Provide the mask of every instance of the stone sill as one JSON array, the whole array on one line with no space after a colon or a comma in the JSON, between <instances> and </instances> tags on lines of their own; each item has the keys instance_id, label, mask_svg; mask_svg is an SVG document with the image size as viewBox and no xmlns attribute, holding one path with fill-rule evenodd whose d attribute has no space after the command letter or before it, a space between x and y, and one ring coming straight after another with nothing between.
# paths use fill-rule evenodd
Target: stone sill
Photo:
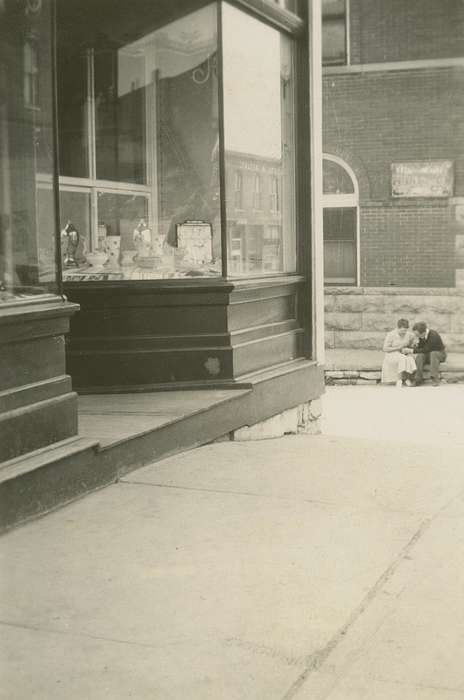
<instances>
[{"instance_id":1,"label":"stone sill","mask_svg":"<svg viewBox=\"0 0 464 700\"><path fill-rule=\"evenodd\" d=\"M397 296L401 295L418 296L457 296L464 297L464 288L435 287L431 288L415 287L401 287L397 286L381 287L366 287L344 286L325 286L325 295L366 295Z\"/></svg>"}]
</instances>

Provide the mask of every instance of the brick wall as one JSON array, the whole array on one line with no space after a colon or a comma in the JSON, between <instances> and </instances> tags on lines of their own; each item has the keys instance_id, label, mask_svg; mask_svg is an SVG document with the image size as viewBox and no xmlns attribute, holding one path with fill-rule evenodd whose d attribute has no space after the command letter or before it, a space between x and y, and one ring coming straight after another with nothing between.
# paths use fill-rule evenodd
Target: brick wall
<instances>
[{"instance_id":1,"label":"brick wall","mask_svg":"<svg viewBox=\"0 0 464 700\"><path fill-rule=\"evenodd\" d=\"M455 282L454 243L453 229L450 223L450 212L448 207L423 206L422 208L412 207L369 207L362 209L360 224L361 254L361 285L366 286L410 286L453 287Z\"/></svg>"},{"instance_id":2,"label":"brick wall","mask_svg":"<svg viewBox=\"0 0 464 700\"><path fill-rule=\"evenodd\" d=\"M464 3L459 0L350 0L351 48L351 63L374 63L378 62L457 57L464 55Z\"/></svg>"},{"instance_id":3,"label":"brick wall","mask_svg":"<svg viewBox=\"0 0 464 700\"><path fill-rule=\"evenodd\" d=\"M345 74L327 74L324 79L323 106L324 128L324 151L342 158L351 166L358 178L360 193L360 236L361 284L368 286L453 286L455 277L454 247L457 230L452 206L447 200L391 199L391 163L397 161L440 159L449 159L455 162L455 195L464 197L464 68L449 67L414 70Z\"/></svg>"},{"instance_id":4,"label":"brick wall","mask_svg":"<svg viewBox=\"0 0 464 700\"><path fill-rule=\"evenodd\" d=\"M323 91L324 151L350 158L353 154L355 162L350 164L355 170L358 161L361 168L365 170L368 178L369 191L360 191L363 200L390 201L390 164L394 161L433 159L451 159L456 161L456 194L464 195L464 79L464 68L451 67L405 71L325 75Z\"/></svg>"}]
</instances>

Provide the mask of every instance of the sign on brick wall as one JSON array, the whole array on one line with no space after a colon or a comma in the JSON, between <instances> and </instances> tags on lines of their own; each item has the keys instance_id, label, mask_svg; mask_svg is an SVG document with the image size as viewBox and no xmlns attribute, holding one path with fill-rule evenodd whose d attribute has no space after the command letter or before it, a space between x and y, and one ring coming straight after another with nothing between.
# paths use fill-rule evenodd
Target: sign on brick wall
<instances>
[{"instance_id":1,"label":"sign on brick wall","mask_svg":"<svg viewBox=\"0 0 464 700\"><path fill-rule=\"evenodd\" d=\"M392 179L392 197L449 197L453 196L454 176L453 162L448 160L433 160L429 161L415 161L396 163L391 163Z\"/></svg>"}]
</instances>

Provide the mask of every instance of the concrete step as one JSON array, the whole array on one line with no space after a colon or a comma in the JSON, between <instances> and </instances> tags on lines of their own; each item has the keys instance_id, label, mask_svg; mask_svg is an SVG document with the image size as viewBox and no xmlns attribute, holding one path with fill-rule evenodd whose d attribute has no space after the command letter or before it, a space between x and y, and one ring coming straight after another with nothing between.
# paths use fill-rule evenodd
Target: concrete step
<instances>
[{"instance_id":1,"label":"concrete step","mask_svg":"<svg viewBox=\"0 0 464 700\"><path fill-rule=\"evenodd\" d=\"M382 362L384 356L383 352L375 350L326 350L325 371L325 380L327 385L339 384L343 385L366 384L375 384L380 383ZM440 371L442 381L449 383L457 383L464 382L464 353L449 353L446 362L441 364ZM425 380L429 379L429 371L426 367L424 374Z\"/></svg>"},{"instance_id":2,"label":"concrete step","mask_svg":"<svg viewBox=\"0 0 464 700\"><path fill-rule=\"evenodd\" d=\"M172 391L132 394L90 395L80 398L80 436L70 439L0 465L0 531L46 513L98 489L116 482L131 471L169 456L227 437L245 426L252 426L320 396L323 391L322 369L314 362L302 360L285 366L247 376L248 389Z\"/></svg>"}]
</instances>

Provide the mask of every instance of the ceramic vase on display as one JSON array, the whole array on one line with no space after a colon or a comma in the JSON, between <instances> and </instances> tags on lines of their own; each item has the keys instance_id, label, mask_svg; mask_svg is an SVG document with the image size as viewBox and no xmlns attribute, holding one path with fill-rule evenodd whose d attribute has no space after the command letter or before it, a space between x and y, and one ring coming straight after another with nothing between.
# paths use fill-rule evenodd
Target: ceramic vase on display
<instances>
[{"instance_id":1,"label":"ceramic vase on display","mask_svg":"<svg viewBox=\"0 0 464 700\"><path fill-rule=\"evenodd\" d=\"M108 257L107 253L103 251L98 250L96 251L86 253L86 259L89 264L93 267L100 267L104 265L107 261Z\"/></svg>"},{"instance_id":2,"label":"ceramic vase on display","mask_svg":"<svg viewBox=\"0 0 464 700\"><path fill-rule=\"evenodd\" d=\"M120 263L120 245L121 241L120 236L108 235L105 240L105 251L108 256L108 261L106 267L112 269L119 269Z\"/></svg>"},{"instance_id":3,"label":"ceramic vase on display","mask_svg":"<svg viewBox=\"0 0 464 700\"><path fill-rule=\"evenodd\" d=\"M142 219L134 230L133 235L134 246L137 252L137 256L140 258L152 257L151 232L146 223L145 220Z\"/></svg>"}]
</instances>

